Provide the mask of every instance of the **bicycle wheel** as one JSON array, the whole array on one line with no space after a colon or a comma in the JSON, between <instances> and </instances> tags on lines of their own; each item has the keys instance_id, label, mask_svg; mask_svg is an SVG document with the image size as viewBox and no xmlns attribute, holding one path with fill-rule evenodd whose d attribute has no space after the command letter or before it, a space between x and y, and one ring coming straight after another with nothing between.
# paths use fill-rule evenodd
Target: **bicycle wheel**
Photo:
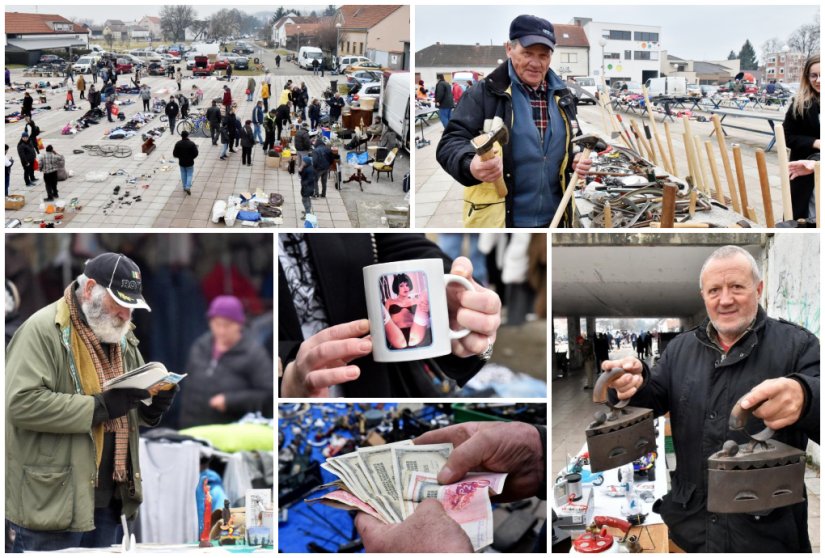
<instances>
[{"instance_id":1,"label":"bicycle wheel","mask_svg":"<svg viewBox=\"0 0 825 558\"><path fill-rule=\"evenodd\" d=\"M99 145L100 155L104 157L109 157L113 155L115 150L115 146L110 144Z\"/></svg>"},{"instance_id":2,"label":"bicycle wheel","mask_svg":"<svg viewBox=\"0 0 825 558\"><path fill-rule=\"evenodd\" d=\"M193 123L189 120L183 120L176 125L176 130L179 135L183 130L191 134L193 127Z\"/></svg>"},{"instance_id":3,"label":"bicycle wheel","mask_svg":"<svg viewBox=\"0 0 825 558\"><path fill-rule=\"evenodd\" d=\"M126 158L132 156L132 149L129 147L124 145L120 145L114 148L114 156L118 158Z\"/></svg>"},{"instance_id":4,"label":"bicycle wheel","mask_svg":"<svg viewBox=\"0 0 825 558\"><path fill-rule=\"evenodd\" d=\"M201 134L205 137L211 137L211 126L209 122L208 121L204 121L200 127Z\"/></svg>"}]
</instances>

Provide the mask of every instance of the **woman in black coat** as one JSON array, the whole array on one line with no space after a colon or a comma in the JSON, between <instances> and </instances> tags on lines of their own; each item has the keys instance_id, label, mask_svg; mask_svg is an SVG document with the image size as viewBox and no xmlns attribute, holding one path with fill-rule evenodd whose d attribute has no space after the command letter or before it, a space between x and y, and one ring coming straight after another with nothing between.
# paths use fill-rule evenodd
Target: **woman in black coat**
<instances>
[{"instance_id":1,"label":"woman in black coat","mask_svg":"<svg viewBox=\"0 0 825 558\"><path fill-rule=\"evenodd\" d=\"M252 129L252 121L248 119L242 129L240 137L242 152L242 165L252 166L251 160L252 154L252 149L255 144L255 140L254 133Z\"/></svg>"},{"instance_id":2,"label":"woman in black coat","mask_svg":"<svg viewBox=\"0 0 825 558\"><path fill-rule=\"evenodd\" d=\"M820 55L816 54L806 61L800 80L800 87L787 112L783 125L787 145L790 149L790 161L798 161L808 159L820 154ZM791 192L794 219L814 217L812 197L814 186L813 174L795 177L791 182Z\"/></svg>"}]
</instances>

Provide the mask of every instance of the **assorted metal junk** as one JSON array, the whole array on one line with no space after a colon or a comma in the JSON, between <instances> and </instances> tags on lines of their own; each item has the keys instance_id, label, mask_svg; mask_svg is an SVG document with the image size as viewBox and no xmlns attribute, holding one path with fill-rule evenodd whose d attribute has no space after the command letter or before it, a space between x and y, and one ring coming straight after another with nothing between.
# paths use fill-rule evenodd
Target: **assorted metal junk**
<instances>
[{"instance_id":1,"label":"assorted metal junk","mask_svg":"<svg viewBox=\"0 0 825 558\"><path fill-rule=\"evenodd\" d=\"M726 441L721 450L713 454L708 460L708 511L718 513L753 513L804 502L805 451L772 439L774 431L768 427L753 436L744 429L752 410L743 410L739 401L733 408L729 421L729 430L745 432L750 440L742 445L732 440Z\"/></svg>"},{"instance_id":2,"label":"assorted metal junk","mask_svg":"<svg viewBox=\"0 0 825 558\"><path fill-rule=\"evenodd\" d=\"M606 404L609 412L600 411L596 413L594 422L590 424L586 431L586 435L591 472L598 472L618 467L640 458L651 452L656 451L656 439L653 412L649 409L628 406L628 399L614 404L610 402L607 395L608 382L625 372L622 368L615 368L599 376L593 391L593 403Z\"/></svg>"}]
</instances>

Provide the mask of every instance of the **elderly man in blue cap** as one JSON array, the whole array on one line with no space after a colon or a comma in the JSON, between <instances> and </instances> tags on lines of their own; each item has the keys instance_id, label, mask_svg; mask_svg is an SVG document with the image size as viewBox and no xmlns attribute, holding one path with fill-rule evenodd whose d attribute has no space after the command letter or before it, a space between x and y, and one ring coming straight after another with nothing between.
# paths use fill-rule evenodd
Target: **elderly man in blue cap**
<instances>
[{"instance_id":1,"label":"elderly man in blue cap","mask_svg":"<svg viewBox=\"0 0 825 558\"><path fill-rule=\"evenodd\" d=\"M532 15L519 15L510 25L509 42L505 44L508 59L462 97L462 103L454 111L437 148L437 158L442 167L459 182L466 186L493 182L503 175L508 191L505 201L507 227L546 227L551 222L576 164L582 172L590 167L590 161L579 161L573 152L572 138L580 133L577 122L575 98L550 66L552 55L556 45L554 27L549 21ZM486 161L482 160L471 143L472 138L503 125L508 129L509 141L502 148L500 155ZM569 225L569 214L562 223Z\"/></svg>"}]
</instances>

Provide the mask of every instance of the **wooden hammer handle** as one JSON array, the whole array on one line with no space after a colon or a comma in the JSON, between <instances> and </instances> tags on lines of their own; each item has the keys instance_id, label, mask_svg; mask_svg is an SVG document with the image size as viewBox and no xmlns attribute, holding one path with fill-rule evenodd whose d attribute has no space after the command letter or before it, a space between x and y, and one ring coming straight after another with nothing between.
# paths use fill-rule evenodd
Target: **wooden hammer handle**
<instances>
[{"instance_id":1,"label":"wooden hammer handle","mask_svg":"<svg viewBox=\"0 0 825 558\"><path fill-rule=\"evenodd\" d=\"M504 181L503 175L494 181L497 193L502 198L506 196L508 191L506 185ZM478 155L482 161L487 161L497 156L491 148L490 150Z\"/></svg>"},{"instance_id":2,"label":"wooden hammer handle","mask_svg":"<svg viewBox=\"0 0 825 558\"><path fill-rule=\"evenodd\" d=\"M572 176L564 193L564 195L550 224L549 228L557 228L564 214L565 210L573 195L576 184L579 179L579 175L578 171L575 171ZM589 159L591 152L591 148L586 148L582 151L580 160L584 160Z\"/></svg>"}]
</instances>

